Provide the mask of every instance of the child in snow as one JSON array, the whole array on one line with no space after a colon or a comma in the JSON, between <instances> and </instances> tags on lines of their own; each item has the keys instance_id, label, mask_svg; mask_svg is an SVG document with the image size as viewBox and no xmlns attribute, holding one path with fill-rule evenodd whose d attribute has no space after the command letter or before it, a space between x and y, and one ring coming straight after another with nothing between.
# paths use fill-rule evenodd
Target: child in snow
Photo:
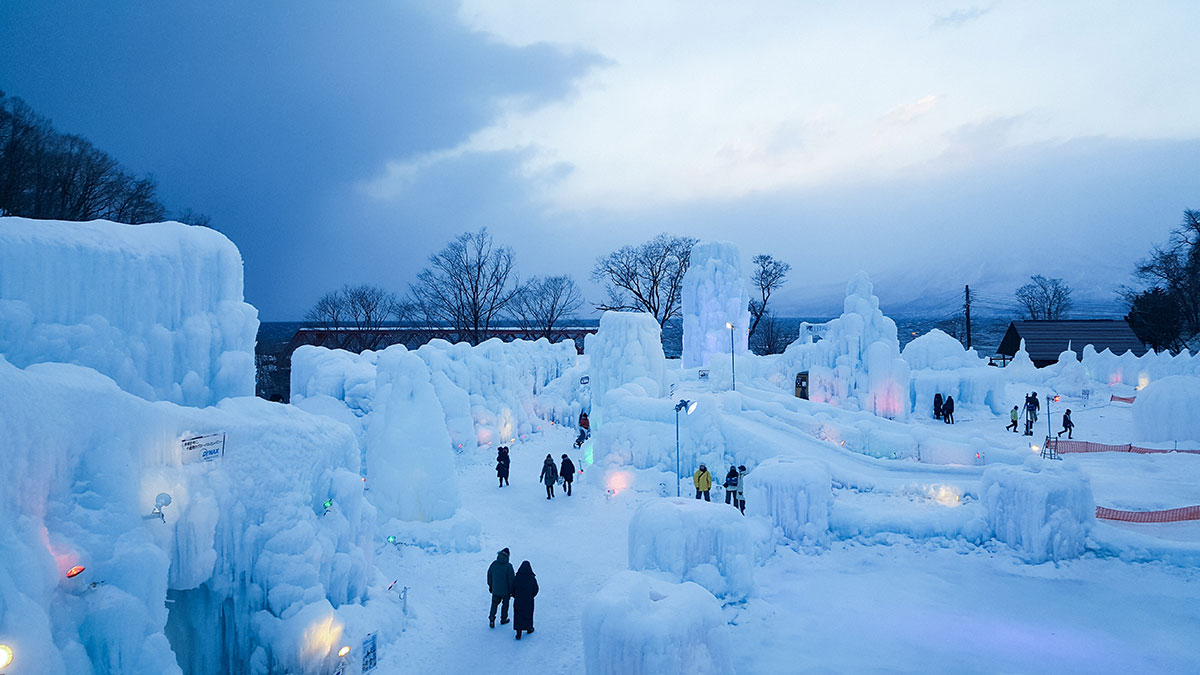
<instances>
[{"instance_id":1,"label":"child in snow","mask_svg":"<svg viewBox=\"0 0 1200 675\"><path fill-rule=\"evenodd\" d=\"M953 396L947 396L942 407L942 413L943 419L946 424L954 424L954 420L953 415L955 406Z\"/></svg>"},{"instance_id":2,"label":"child in snow","mask_svg":"<svg viewBox=\"0 0 1200 675\"><path fill-rule=\"evenodd\" d=\"M1062 432L1068 433L1068 439L1072 439L1072 435L1074 426L1071 416L1071 410L1067 409L1063 416L1063 422L1062 420L1063 429L1057 433L1057 437L1061 437Z\"/></svg>"},{"instance_id":3,"label":"child in snow","mask_svg":"<svg viewBox=\"0 0 1200 675\"><path fill-rule=\"evenodd\" d=\"M738 481L738 475L737 468L731 465L729 471L726 475L723 484L725 491L725 503L728 505L732 503L736 508L735 500Z\"/></svg>"},{"instance_id":4,"label":"child in snow","mask_svg":"<svg viewBox=\"0 0 1200 675\"><path fill-rule=\"evenodd\" d=\"M696 499L698 500L702 498L706 501L711 501L710 496L710 492L712 484L712 477L704 463L701 463L698 470L694 473L693 480L696 491Z\"/></svg>"},{"instance_id":5,"label":"child in snow","mask_svg":"<svg viewBox=\"0 0 1200 675\"><path fill-rule=\"evenodd\" d=\"M738 476L735 491L735 501L740 511L744 516L745 506L745 493L746 475L747 469L743 464L737 467Z\"/></svg>"},{"instance_id":6,"label":"child in snow","mask_svg":"<svg viewBox=\"0 0 1200 675\"><path fill-rule=\"evenodd\" d=\"M1019 413L1019 406L1014 406L1010 414L1010 425L1006 426L1006 430L1012 429L1010 430L1016 434L1018 425Z\"/></svg>"},{"instance_id":7,"label":"child in snow","mask_svg":"<svg viewBox=\"0 0 1200 675\"><path fill-rule=\"evenodd\" d=\"M513 622L517 640L521 639L522 631L532 634L534 630L533 622L534 606L534 598L538 593L539 587L529 561L522 562L515 577L513 588Z\"/></svg>"},{"instance_id":8,"label":"child in snow","mask_svg":"<svg viewBox=\"0 0 1200 675\"><path fill-rule=\"evenodd\" d=\"M510 462L509 449L505 446L500 446L498 450L496 470L499 480L499 488L508 483Z\"/></svg>"},{"instance_id":9,"label":"child in snow","mask_svg":"<svg viewBox=\"0 0 1200 675\"><path fill-rule=\"evenodd\" d=\"M559 475L563 481L563 485L566 496L571 496L572 492L572 487L575 471L575 467L568 455L564 453L561 458L561 467L559 471Z\"/></svg>"},{"instance_id":10,"label":"child in snow","mask_svg":"<svg viewBox=\"0 0 1200 675\"><path fill-rule=\"evenodd\" d=\"M501 625L508 624L509 600L513 592L515 578L513 568L509 561L509 548L503 548L498 553L496 560L492 562L488 569L487 576L488 587L492 595L489 619L491 628L495 628L496 610L499 605L501 608Z\"/></svg>"},{"instance_id":11,"label":"child in snow","mask_svg":"<svg viewBox=\"0 0 1200 675\"><path fill-rule=\"evenodd\" d=\"M541 473L540 480L546 485L547 500L554 498L554 485L558 479L558 472L551 454L546 455Z\"/></svg>"}]
</instances>

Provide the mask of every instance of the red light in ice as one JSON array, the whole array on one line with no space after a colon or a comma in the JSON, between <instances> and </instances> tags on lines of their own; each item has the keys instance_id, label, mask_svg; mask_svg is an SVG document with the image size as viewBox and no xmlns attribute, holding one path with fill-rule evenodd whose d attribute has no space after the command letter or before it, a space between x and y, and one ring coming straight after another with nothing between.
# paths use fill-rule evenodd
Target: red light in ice
<instances>
[{"instance_id":1,"label":"red light in ice","mask_svg":"<svg viewBox=\"0 0 1200 675\"><path fill-rule=\"evenodd\" d=\"M72 578L82 573L85 569L85 567L80 565L76 565L68 570L66 573L66 578Z\"/></svg>"}]
</instances>

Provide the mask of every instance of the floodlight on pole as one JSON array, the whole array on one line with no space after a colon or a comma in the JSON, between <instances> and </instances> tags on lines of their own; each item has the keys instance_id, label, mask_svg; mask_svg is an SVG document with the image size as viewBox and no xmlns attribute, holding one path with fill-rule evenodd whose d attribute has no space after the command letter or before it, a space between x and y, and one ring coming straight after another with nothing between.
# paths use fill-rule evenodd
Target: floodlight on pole
<instances>
[{"instance_id":1,"label":"floodlight on pole","mask_svg":"<svg viewBox=\"0 0 1200 675\"><path fill-rule=\"evenodd\" d=\"M675 407L676 447L677 497L681 496L681 491L680 484L682 480L680 469L680 454L679 431L679 413L684 410L688 416L695 411L698 402L681 399Z\"/></svg>"},{"instance_id":2,"label":"floodlight on pole","mask_svg":"<svg viewBox=\"0 0 1200 675\"><path fill-rule=\"evenodd\" d=\"M736 384L735 353L735 342L734 331L735 327L732 322L727 322L727 327L730 331L731 345L731 365L732 385L732 389L736 391Z\"/></svg>"}]
</instances>

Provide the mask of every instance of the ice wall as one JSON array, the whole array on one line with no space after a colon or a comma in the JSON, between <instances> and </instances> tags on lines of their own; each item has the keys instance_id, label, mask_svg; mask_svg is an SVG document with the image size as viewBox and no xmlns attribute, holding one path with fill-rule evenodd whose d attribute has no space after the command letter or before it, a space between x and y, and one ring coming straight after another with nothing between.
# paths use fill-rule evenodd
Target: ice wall
<instances>
[{"instance_id":1,"label":"ice wall","mask_svg":"<svg viewBox=\"0 0 1200 675\"><path fill-rule=\"evenodd\" d=\"M644 574L626 571L614 576L583 609L583 640L585 671L588 675L659 675L669 673L686 673L690 675L733 675L736 652L719 601L703 588L693 583L674 584L656 579Z\"/></svg>"},{"instance_id":2,"label":"ice wall","mask_svg":"<svg viewBox=\"0 0 1200 675\"><path fill-rule=\"evenodd\" d=\"M659 570L677 582L693 581L719 597L744 598L753 591L753 573L757 557L765 554L764 534L755 521L746 519L739 511L731 506L686 498L670 498L650 501L641 506L629 522L629 567L634 570Z\"/></svg>"},{"instance_id":3,"label":"ice wall","mask_svg":"<svg viewBox=\"0 0 1200 675\"><path fill-rule=\"evenodd\" d=\"M748 308L749 299L739 251L731 242L702 242L694 246L690 255L690 264L682 282L681 295L683 323L682 364L684 368L708 366L711 358L715 354L745 355L748 350L749 313Z\"/></svg>"},{"instance_id":4,"label":"ice wall","mask_svg":"<svg viewBox=\"0 0 1200 675\"><path fill-rule=\"evenodd\" d=\"M1048 460L1030 456L1024 466L991 466L983 474L981 491L988 525L996 539L1007 543L1028 560L1035 563L1078 557L1085 550L1088 530L1095 520L1095 506L1089 482L1079 471Z\"/></svg>"},{"instance_id":5,"label":"ice wall","mask_svg":"<svg viewBox=\"0 0 1200 675\"><path fill-rule=\"evenodd\" d=\"M195 406L209 405L225 397L253 395L255 380L254 347L258 325L257 310L243 301L242 258L232 242L215 230L172 222L133 226L101 221L80 223L0 217L0 354L18 367L41 362L75 363L93 368L113 378L123 389L148 400L164 400Z\"/></svg>"},{"instance_id":6,"label":"ice wall","mask_svg":"<svg viewBox=\"0 0 1200 675\"><path fill-rule=\"evenodd\" d=\"M933 417L933 399L936 393L953 397L957 406L984 406L994 415L1004 411L1004 379L1000 369L989 367L986 359L979 357L974 349L968 350L955 338L936 328L906 344L902 356L910 368L910 398L913 412L923 417Z\"/></svg>"},{"instance_id":7,"label":"ice wall","mask_svg":"<svg viewBox=\"0 0 1200 675\"><path fill-rule=\"evenodd\" d=\"M593 409L590 421L595 429L604 423L604 398L608 392L630 383L637 384L648 396L657 397L663 394L666 361L661 342L661 328L652 315L642 312L618 312L608 311L602 315L597 333L585 337L585 352L589 360L589 384Z\"/></svg>"},{"instance_id":8,"label":"ice wall","mask_svg":"<svg viewBox=\"0 0 1200 675\"><path fill-rule=\"evenodd\" d=\"M1135 441L1161 442L1181 441L1200 444L1200 377L1190 376L1169 376L1152 382L1139 392L1133 406ZM1191 444L1186 449L1196 449Z\"/></svg>"},{"instance_id":9,"label":"ice wall","mask_svg":"<svg viewBox=\"0 0 1200 675\"><path fill-rule=\"evenodd\" d=\"M35 669L10 671L76 675L91 673L331 673L347 618L366 601L374 510L364 501L355 440L345 426L289 407L251 398L228 399L204 409L148 402L120 390L111 380L91 370L67 364L33 364L22 371L0 357L0 471L7 485L0 495L0 632L23 659L36 658ZM222 434L225 439L224 455L206 463L186 454L180 441L202 434ZM149 516L160 491L172 495L163 520ZM86 568L82 575L67 580L65 570L77 564Z\"/></svg>"}]
</instances>

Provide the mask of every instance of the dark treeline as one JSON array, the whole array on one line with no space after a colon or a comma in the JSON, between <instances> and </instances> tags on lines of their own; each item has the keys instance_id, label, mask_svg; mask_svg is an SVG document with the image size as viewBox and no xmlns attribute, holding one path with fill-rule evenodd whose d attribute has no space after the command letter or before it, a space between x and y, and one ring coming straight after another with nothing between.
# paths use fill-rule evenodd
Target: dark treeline
<instances>
[{"instance_id":1,"label":"dark treeline","mask_svg":"<svg viewBox=\"0 0 1200 675\"><path fill-rule=\"evenodd\" d=\"M20 216L32 218L77 221L100 219L132 224L161 221L167 218L167 211L158 198L156 183L150 175L138 177L130 173L115 159L80 136L57 131L48 119L40 115L22 100L0 92L0 216ZM185 215L185 219L197 224L207 224L206 217Z\"/></svg>"}]
</instances>

